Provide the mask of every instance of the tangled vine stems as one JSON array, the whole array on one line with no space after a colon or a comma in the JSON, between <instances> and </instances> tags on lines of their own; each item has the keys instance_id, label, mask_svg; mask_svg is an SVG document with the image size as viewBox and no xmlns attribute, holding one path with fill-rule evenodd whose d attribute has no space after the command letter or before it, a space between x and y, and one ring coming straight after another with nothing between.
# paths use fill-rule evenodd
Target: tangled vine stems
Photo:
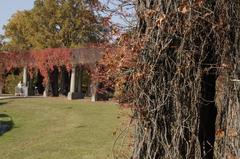
<instances>
[{"instance_id":1,"label":"tangled vine stems","mask_svg":"<svg viewBox=\"0 0 240 159\"><path fill-rule=\"evenodd\" d=\"M227 78L232 79L239 79L239 60L240 52L239 48L240 44L239 40L240 0L210 0L206 1L202 0L175 1L163 0L159 1L153 0L138 0L136 6L139 19L138 30L137 35L141 44L142 48L138 57L136 66L127 83L128 92L129 96L133 96L134 116L136 119L136 138L133 159L186 158L213 158L213 154L215 135L215 124L216 108L214 99L216 82L218 75L227 72ZM239 89L236 82L228 81L228 89L230 93L227 97L228 101L226 105L222 105L227 111L221 112L224 116L219 117L223 122L216 126L226 133L218 142L220 147L214 152L218 158L230 156L235 157L240 155L239 125L240 115L232 112L239 111ZM234 136L227 135L230 129L236 132ZM200 151L200 144L202 149L202 157ZM203 136L198 139L201 133Z\"/></svg>"}]
</instances>

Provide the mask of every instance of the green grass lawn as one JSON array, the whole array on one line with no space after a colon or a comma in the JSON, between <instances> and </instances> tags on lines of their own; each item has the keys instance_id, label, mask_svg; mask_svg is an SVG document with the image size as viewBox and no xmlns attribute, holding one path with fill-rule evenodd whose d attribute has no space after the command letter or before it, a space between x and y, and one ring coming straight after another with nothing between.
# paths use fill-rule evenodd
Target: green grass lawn
<instances>
[{"instance_id":1,"label":"green grass lawn","mask_svg":"<svg viewBox=\"0 0 240 159\"><path fill-rule=\"evenodd\" d=\"M25 99L16 99L0 100L0 113L5 113L9 115L13 118L15 125L13 129L2 136L0 136L0 158L3 159L105 159L112 158L112 150L113 144L116 138L115 131L118 131L124 127L129 111L120 109L116 104L109 102L100 102L92 103L85 100L83 101L78 100L74 101L69 101L64 98L27 98Z\"/></svg>"}]
</instances>

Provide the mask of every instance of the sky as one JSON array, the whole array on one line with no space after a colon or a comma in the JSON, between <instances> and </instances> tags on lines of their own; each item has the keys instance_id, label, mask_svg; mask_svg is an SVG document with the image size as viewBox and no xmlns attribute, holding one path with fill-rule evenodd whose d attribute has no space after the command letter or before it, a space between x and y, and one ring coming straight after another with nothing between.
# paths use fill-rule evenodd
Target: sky
<instances>
[{"instance_id":1,"label":"sky","mask_svg":"<svg viewBox=\"0 0 240 159\"><path fill-rule=\"evenodd\" d=\"M3 26L7 24L9 19L10 19L12 15L18 11L27 10L28 10L32 9L34 4L34 0L0 0L0 34L4 34ZM112 20L113 20L114 23L120 23L122 25L126 24L125 23L120 17L116 16L114 16ZM101 0L102 2L107 1L105 0Z\"/></svg>"},{"instance_id":2,"label":"sky","mask_svg":"<svg viewBox=\"0 0 240 159\"><path fill-rule=\"evenodd\" d=\"M28 10L32 8L34 3L34 0L0 0L0 34L2 34L4 33L3 28L2 30L3 25L7 24L8 21L11 16L19 10L21 11L24 10Z\"/></svg>"}]
</instances>

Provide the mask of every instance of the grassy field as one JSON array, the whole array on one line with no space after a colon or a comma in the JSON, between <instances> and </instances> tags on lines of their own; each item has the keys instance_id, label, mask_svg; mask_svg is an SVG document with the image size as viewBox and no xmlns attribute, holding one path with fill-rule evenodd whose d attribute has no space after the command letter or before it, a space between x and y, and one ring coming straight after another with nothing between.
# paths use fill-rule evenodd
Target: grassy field
<instances>
[{"instance_id":1,"label":"grassy field","mask_svg":"<svg viewBox=\"0 0 240 159\"><path fill-rule=\"evenodd\" d=\"M0 100L0 113L5 113L9 115L13 118L15 125L13 129L2 136L0 136L0 158L3 159L108 159L112 158L112 150L113 144L116 138L115 131L126 125L126 117L129 111L120 109L116 104L109 102L99 102L93 103L86 101L69 101L64 98L31 98L27 99L16 99Z\"/></svg>"}]
</instances>

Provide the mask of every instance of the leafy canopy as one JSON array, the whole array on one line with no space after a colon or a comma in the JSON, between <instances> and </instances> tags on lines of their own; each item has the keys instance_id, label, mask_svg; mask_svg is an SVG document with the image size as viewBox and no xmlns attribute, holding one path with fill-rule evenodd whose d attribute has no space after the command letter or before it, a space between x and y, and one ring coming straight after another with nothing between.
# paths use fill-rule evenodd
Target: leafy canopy
<instances>
[{"instance_id":1,"label":"leafy canopy","mask_svg":"<svg viewBox=\"0 0 240 159\"><path fill-rule=\"evenodd\" d=\"M16 51L20 51L32 49L53 48L69 48L78 47L85 43L94 42L98 42L103 40L102 33L104 27L101 22L101 17L95 15L93 10L89 4L84 0L35 0L34 6L32 10L26 11L20 11L13 15L8 24L4 27L5 31L5 35L8 41L5 47L6 50Z\"/></svg>"}]
</instances>

